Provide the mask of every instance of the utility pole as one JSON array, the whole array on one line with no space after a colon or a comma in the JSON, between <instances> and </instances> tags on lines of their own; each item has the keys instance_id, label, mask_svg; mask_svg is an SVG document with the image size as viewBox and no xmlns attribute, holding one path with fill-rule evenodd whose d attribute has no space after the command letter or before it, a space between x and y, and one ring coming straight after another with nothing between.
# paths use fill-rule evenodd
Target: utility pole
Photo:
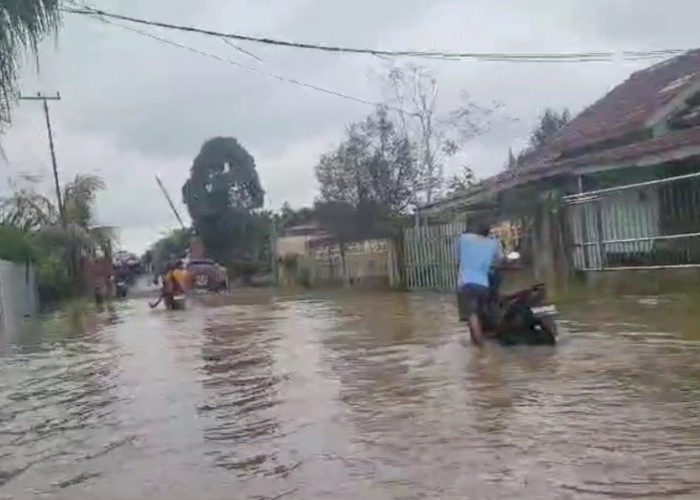
<instances>
[{"instance_id":1,"label":"utility pole","mask_svg":"<svg viewBox=\"0 0 700 500\"><path fill-rule=\"evenodd\" d=\"M157 174L155 178L169 205L176 217L182 228L182 229L186 229L186 228L168 193Z\"/></svg>"},{"instance_id":2,"label":"utility pole","mask_svg":"<svg viewBox=\"0 0 700 500\"><path fill-rule=\"evenodd\" d=\"M48 134L49 145L51 156L53 171L54 182L59 213L62 225L65 225L66 222L64 214L64 209L60 186L54 143L49 111L48 102L50 100L57 101L61 99L59 92L54 96L43 96L40 92L35 96L20 96L20 100L27 100L42 101Z\"/></svg>"}]
</instances>

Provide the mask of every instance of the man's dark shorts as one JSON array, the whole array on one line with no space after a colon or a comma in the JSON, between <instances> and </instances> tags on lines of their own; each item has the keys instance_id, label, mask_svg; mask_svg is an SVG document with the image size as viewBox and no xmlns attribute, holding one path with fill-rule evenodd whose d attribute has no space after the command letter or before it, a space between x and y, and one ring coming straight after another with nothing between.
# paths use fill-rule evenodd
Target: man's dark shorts
<instances>
[{"instance_id":1,"label":"man's dark shorts","mask_svg":"<svg viewBox=\"0 0 700 500\"><path fill-rule=\"evenodd\" d=\"M461 288L457 293L458 312L460 321L468 321L470 315L473 313L477 314L484 309L488 305L489 291L488 287L475 284L465 284Z\"/></svg>"}]
</instances>

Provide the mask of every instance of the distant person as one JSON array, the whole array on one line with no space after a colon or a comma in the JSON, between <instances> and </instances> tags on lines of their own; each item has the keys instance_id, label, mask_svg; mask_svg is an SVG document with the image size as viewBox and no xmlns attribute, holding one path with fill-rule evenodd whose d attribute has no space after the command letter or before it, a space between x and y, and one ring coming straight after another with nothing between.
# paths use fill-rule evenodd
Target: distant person
<instances>
[{"instance_id":1,"label":"distant person","mask_svg":"<svg viewBox=\"0 0 700 500\"><path fill-rule=\"evenodd\" d=\"M457 295L460 320L468 320L472 342L479 346L483 344L484 335L479 313L486 310L489 306L489 301L492 297L492 279L492 274L502 259L503 255L500 240L489 237L490 229L488 225L480 225L475 232L466 232L460 236L458 253L459 258L458 290ZM497 280L494 279L493 287L497 287Z\"/></svg>"},{"instance_id":2,"label":"distant person","mask_svg":"<svg viewBox=\"0 0 700 500\"><path fill-rule=\"evenodd\" d=\"M172 308L173 299L175 295L183 294L185 290L182 285L183 279L181 272L184 268L181 261L172 261L167 264L160 277L161 283L161 293L158 299L155 303L150 304L150 308L155 308L161 301L165 302L166 308ZM153 281L157 284L157 278Z\"/></svg>"},{"instance_id":3,"label":"distant person","mask_svg":"<svg viewBox=\"0 0 700 500\"><path fill-rule=\"evenodd\" d=\"M183 261L179 260L175 265L171 272L171 277L177 293L175 294L183 294L189 290L191 286L191 277L189 272L186 268Z\"/></svg>"}]
</instances>

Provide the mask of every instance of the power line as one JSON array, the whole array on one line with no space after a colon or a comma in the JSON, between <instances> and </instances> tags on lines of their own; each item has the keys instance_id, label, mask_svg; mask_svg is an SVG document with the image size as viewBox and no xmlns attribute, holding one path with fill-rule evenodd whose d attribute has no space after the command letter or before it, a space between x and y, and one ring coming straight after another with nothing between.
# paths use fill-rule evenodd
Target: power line
<instances>
[{"instance_id":1,"label":"power line","mask_svg":"<svg viewBox=\"0 0 700 500\"><path fill-rule=\"evenodd\" d=\"M222 38L221 40L226 44L240 52L252 58L261 63L265 63L264 62L261 58L249 51L235 44L230 40L226 38Z\"/></svg>"},{"instance_id":2,"label":"power line","mask_svg":"<svg viewBox=\"0 0 700 500\"><path fill-rule=\"evenodd\" d=\"M138 24L228 39L292 48L337 53L360 54L376 56L403 57L418 57L451 61L469 59L485 62L534 63L557 62L604 62L617 60L641 60L662 58L687 52L683 49L666 49L611 52L543 53L458 52L448 52L417 50L386 50L317 44L284 40L266 37L259 37L234 33L226 33L214 30L149 20L115 13L92 7L80 6L80 8L65 7L60 10L67 13L92 16L98 15L104 18L114 19ZM76 6L75 2L69 2Z\"/></svg>"},{"instance_id":3,"label":"power line","mask_svg":"<svg viewBox=\"0 0 700 500\"><path fill-rule=\"evenodd\" d=\"M127 26L122 25L101 17L96 14L93 16L105 23L115 26L172 46L178 48L222 62L241 68L254 73L281 81L310 89L362 104L376 107L381 106L386 108L406 115L415 116L415 113L410 112L378 102L355 97L347 94L278 74L266 72L254 67L249 66L187 45L141 30Z\"/></svg>"}]
</instances>

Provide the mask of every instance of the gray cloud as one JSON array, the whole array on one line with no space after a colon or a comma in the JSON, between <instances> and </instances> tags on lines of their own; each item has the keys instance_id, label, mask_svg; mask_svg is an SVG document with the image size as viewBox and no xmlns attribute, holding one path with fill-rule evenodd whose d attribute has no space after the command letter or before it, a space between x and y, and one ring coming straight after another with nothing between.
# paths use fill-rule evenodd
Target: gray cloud
<instances>
[{"instance_id":1,"label":"gray cloud","mask_svg":"<svg viewBox=\"0 0 700 500\"><path fill-rule=\"evenodd\" d=\"M296 205L311 202L316 191L312 168L319 155L341 139L346 123L363 118L372 108L284 83L89 19L66 16L57 47L48 43L42 50L40 77L28 66L23 84L24 91L61 91L64 99L53 108L62 178L67 179L79 171L97 171L106 178L109 189L98 202L101 222L121 226L124 245L140 250L175 222L152 177L158 172L182 209L179 192L192 160L204 140L215 135L235 135L255 157L270 203L278 207L285 199ZM434 0L357 0L350 2L315 0L208 0L202 3L185 0L93 0L92 5L136 16L257 35L367 47L489 51L577 51L692 47L696 30L693 22L700 9L692 0L675 1L673 9L652 0L581 1L532 0ZM652 62L576 64L508 64L418 61L438 75L443 112L457 105L465 90L479 105L499 101L505 106L492 124L492 131L468 143L464 159L480 176L494 173L501 167L509 146L522 146L539 113L547 106L564 107L578 111L635 71ZM240 43L265 61L260 63L216 39L158 30L151 32L266 72L282 74L369 100L381 99L382 91L376 77L390 62L370 57L333 55ZM45 173L44 189L50 194L49 160L39 106L24 103L17 113L15 124L4 140L10 162L7 175L23 171Z\"/></svg>"}]
</instances>

